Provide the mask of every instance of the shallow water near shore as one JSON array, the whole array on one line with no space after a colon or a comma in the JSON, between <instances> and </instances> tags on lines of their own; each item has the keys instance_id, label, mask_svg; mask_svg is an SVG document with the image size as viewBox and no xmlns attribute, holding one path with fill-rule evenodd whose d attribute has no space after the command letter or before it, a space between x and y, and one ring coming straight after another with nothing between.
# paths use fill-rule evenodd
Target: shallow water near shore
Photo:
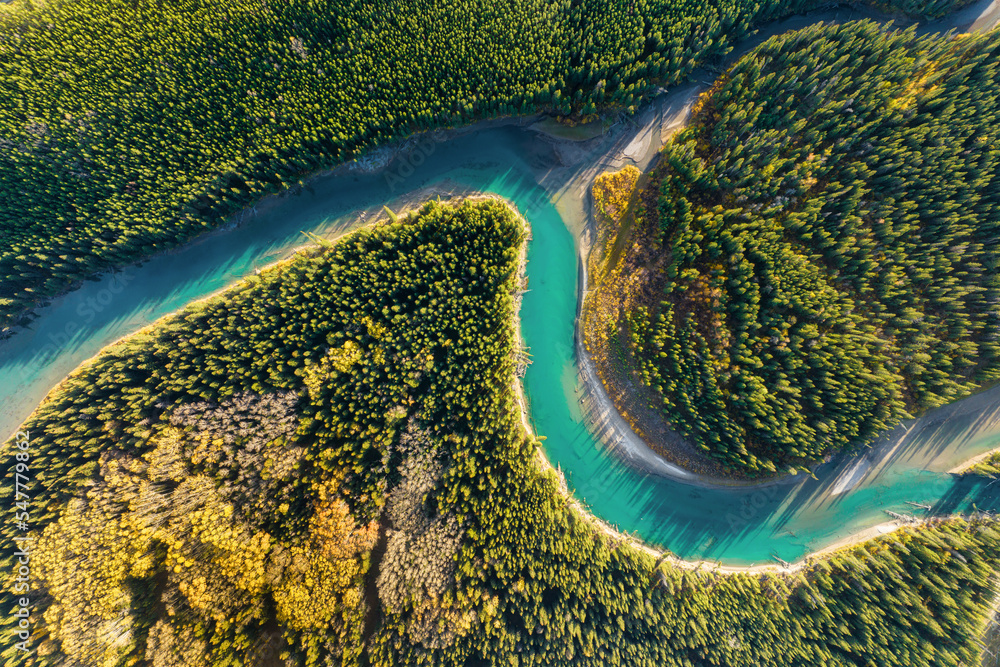
<instances>
[{"instance_id":1,"label":"shallow water near shore","mask_svg":"<svg viewBox=\"0 0 1000 667\"><path fill-rule=\"evenodd\" d=\"M704 559L734 565L795 560L890 518L885 511L922 517L928 510L936 514L1000 509L1000 484L946 474L962 461L1000 446L1000 387L956 403L901 426L875 446L818 467L815 480L802 475L757 487L706 486L648 473L631 466L619 452L598 442L588 429L580 402L574 339L579 283L579 235L586 222L586 189L597 172L634 162L644 169L659 146L662 128L674 123L696 90L684 89L653 102L633 123L580 143L554 141L518 123L467 130L441 143L428 136L409 143L379 172L344 171L313 178L301 191L262 202L233 228L209 234L178 249L88 283L41 310L32 325L0 343L0 438L7 439L53 387L79 365L110 343L191 302L214 293L307 243L303 230L333 238L379 217L383 204L400 211L435 196L493 193L513 203L533 227L527 263L528 288L521 309L522 335L534 359L524 379L530 422L541 437L547 458L565 474L570 490L600 518L654 546L665 547L684 559Z\"/></svg>"}]
</instances>

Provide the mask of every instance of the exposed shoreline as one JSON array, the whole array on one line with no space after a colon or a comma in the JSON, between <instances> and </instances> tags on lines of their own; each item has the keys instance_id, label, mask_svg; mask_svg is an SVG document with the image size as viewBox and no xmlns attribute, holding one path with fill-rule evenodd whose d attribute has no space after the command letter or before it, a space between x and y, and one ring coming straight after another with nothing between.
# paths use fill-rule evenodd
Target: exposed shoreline
<instances>
[{"instance_id":1,"label":"exposed shoreline","mask_svg":"<svg viewBox=\"0 0 1000 667\"><path fill-rule=\"evenodd\" d=\"M987 451L974 457L947 471L949 474L956 475L966 474L972 467L991 457L1000 452L1000 447Z\"/></svg>"}]
</instances>

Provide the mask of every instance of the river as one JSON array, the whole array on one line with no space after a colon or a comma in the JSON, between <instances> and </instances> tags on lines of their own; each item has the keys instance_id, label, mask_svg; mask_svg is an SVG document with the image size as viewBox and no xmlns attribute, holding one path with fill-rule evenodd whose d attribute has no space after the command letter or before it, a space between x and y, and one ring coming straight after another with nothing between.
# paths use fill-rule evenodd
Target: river
<instances>
[{"instance_id":1,"label":"river","mask_svg":"<svg viewBox=\"0 0 1000 667\"><path fill-rule=\"evenodd\" d=\"M816 479L801 476L754 487L707 485L656 466L592 433L582 407L583 392L574 341L580 279L580 256L586 247L590 184L597 173L631 163L646 169L669 133L681 125L702 84L696 82L660 95L636 116L586 140L559 139L539 130L533 119L478 124L455 132L420 137L381 153L388 161L369 170L342 168L309 180L302 189L266 199L224 228L176 249L93 281L40 309L36 321L0 344L0 438L7 439L55 385L103 347L286 256L304 243L303 230L332 239L377 217L384 204L398 211L429 197L488 192L513 203L532 225L533 237L528 250L528 289L521 310L522 334L534 360L524 379L532 426L544 440L544 453L564 474L573 493L599 517L651 545L665 547L684 559L705 559L731 565L771 562L774 555L790 562L887 520L886 510L920 516L926 511L908 503L930 506L937 513L1000 508L1000 486L946 473L964 460L1000 446L1000 387L956 403L900 427L862 455L832 461L816 469ZM948 19L948 25L977 28L996 23L997 2L981 2ZM842 10L799 17L768 27L767 35L819 21L863 16Z\"/></svg>"}]
</instances>

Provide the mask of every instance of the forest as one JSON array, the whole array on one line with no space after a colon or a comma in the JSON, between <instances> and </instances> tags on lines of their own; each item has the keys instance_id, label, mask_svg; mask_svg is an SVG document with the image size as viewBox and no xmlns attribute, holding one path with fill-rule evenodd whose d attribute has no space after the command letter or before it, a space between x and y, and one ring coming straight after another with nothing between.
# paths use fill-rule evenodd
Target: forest
<instances>
[{"instance_id":1,"label":"forest","mask_svg":"<svg viewBox=\"0 0 1000 667\"><path fill-rule=\"evenodd\" d=\"M556 472L539 464L539 440L523 427L514 388L521 349L514 319L522 291L526 224L499 199L453 204L436 202L312 248L117 344L69 378L29 419L35 492L33 568L38 577L32 654L24 658L5 645L5 664L176 667L368 665L630 665L656 667L787 665L945 667L979 664L977 642L992 603L1000 533L993 519L952 519L909 528L811 562L797 572L754 575L684 570L603 529L573 504ZM11 493L17 448L3 449L4 493ZM5 550L3 570L13 573L14 559ZM5 587L3 607L15 603Z\"/></svg>"},{"instance_id":2,"label":"forest","mask_svg":"<svg viewBox=\"0 0 1000 667\"><path fill-rule=\"evenodd\" d=\"M372 3L348 0L19 0L0 6L0 288L0 334L29 319L33 309L89 277L180 244L264 196L296 187L309 175L416 132L451 127L480 119L545 112L562 115L631 112L659 86L678 83L696 66L719 58L755 24L828 2L821 0L726 0L710 3L681 0L461 0ZM913 15L936 16L964 2L953 0L889 0L879 6Z\"/></svg>"},{"instance_id":3,"label":"forest","mask_svg":"<svg viewBox=\"0 0 1000 667\"><path fill-rule=\"evenodd\" d=\"M641 222L648 242L635 248L649 256L639 298L604 314L598 328L616 336L640 382L654 394L650 405L712 460L744 475L770 474L805 466L847 446L862 446L904 419L969 394L1000 379L1000 154L997 150L1000 113L1000 34L917 37L913 30L887 30L870 21L835 26L817 26L775 37L738 61L698 100L690 125L666 144L642 200Z\"/></svg>"}]
</instances>

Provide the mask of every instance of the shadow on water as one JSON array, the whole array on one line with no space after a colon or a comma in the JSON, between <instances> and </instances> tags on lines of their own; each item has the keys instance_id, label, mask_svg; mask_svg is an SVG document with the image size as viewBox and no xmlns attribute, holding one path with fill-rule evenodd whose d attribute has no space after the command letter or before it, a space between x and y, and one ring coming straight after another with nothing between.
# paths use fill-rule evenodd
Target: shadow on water
<instances>
[{"instance_id":1,"label":"shadow on water","mask_svg":"<svg viewBox=\"0 0 1000 667\"><path fill-rule=\"evenodd\" d=\"M969 446L988 449L996 446L1000 409L995 405L979 413L961 410L961 404L930 413L927 418L906 424L859 455L843 455L815 469L815 478L803 475L753 487L706 488L649 474L640 480L639 473L617 470L628 465L609 451L595 470L594 480L605 480L607 493L622 496L626 505L638 508L631 523L622 522L623 529L640 533L647 541L666 546L682 557L739 563L766 562L777 556L784 560L794 561L824 544L902 515L917 518L1000 509L1000 483L974 476L962 476L929 469L942 458L949 464L969 457ZM991 391L971 399L975 404L998 400L997 392ZM615 507L619 521L625 512Z\"/></svg>"},{"instance_id":2,"label":"shadow on water","mask_svg":"<svg viewBox=\"0 0 1000 667\"><path fill-rule=\"evenodd\" d=\"M997 480L975 475L954 475L955 481L952 487L933 506L932 513L936 515L945 515L957 513L968 513L975 510L993 512L1000 510L1000 485Z\"/></svg>"}]
</instances>

